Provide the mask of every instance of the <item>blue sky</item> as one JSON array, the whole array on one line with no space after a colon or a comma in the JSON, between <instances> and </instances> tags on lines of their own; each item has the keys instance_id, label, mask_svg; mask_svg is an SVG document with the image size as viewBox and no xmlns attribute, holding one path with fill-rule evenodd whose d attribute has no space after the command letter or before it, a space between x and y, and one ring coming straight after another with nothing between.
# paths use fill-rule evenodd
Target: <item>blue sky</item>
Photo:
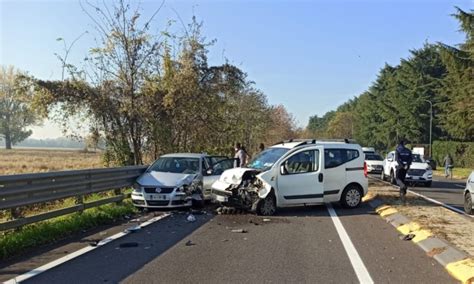
<instances>
[{"instance_id":1,"label":"blue sky","mask_svg":"<svg viewBox=\"0 0 474 284\"><path fill-rule=\"evenodd\" d=\"M316 114L321 115L366 90L384 64L397 64L401 58L408 57L410 49L419 48L427 41L454 44L463 41L463 35L459 33L457 21L451 17L455 5L463 9L473 9L473 1L467 0L413 0L389 1L385 0L305 1L248 1L174 1L168 0L155 21L155 30L162 30L167 19L177 19L175 10L185 22L189 22L193 13L204 22L204 33L208 39L218 39L209 54L210 64L220 64L226 58L243 69L262 91L266 93L271 104L283 104L296 118L300 126L305 126L310 116ZM62 46L55 38L62 37L69 42L85 31L89 31L75 46L71 55L71 63L78 63L94 45L94 30L91 20L83 13L77 0L0 0L0 43L0 63L15 66L37 77L45 79L59 79L61 71L60 65L53 53L61 51ZM46 121L43 127L35 127L33 137L56 137L62 135L55 124ZM142 1L142 14L146 18L162 1ZM178 21L173 29L182 30Z\"/></svg>"}]
</instances>

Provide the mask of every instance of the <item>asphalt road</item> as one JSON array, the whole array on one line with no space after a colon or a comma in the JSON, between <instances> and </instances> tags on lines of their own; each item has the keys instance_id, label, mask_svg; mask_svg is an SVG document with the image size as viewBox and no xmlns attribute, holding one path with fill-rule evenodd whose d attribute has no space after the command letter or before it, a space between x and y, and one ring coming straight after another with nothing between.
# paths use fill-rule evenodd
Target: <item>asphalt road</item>
<instances>
[{"instance_id":1,"label":"asphalt road","mask_svg":"<svg viewBox=\"0 0 474 284\"><path fill-rule=\"evenodd\" d=\"M466 180L452 179L447 179L443 177L438 176L433 177L432 187L425 187L421 185L409 186L409 189L415 192L422 194L426 196L444 203L458 209L463 210L463 201L464 203L463 195L463 191L465 188ZM379 175L373 175L373 177L379 179Z\"/></svg>"},{"instance_id":2,"label":"asphalt road","mask_svg":"<svg viewBox=\"0 0 474 284\"><path fill-rule=\"evenodd\" d=\"M333 205L338 217L350 240L342 242L341 233L335 226L326 206L303 207L282 210L268 222L255 215L196 215L197 221L189 224L184 214L176 214L45 272L30 279L27 283L203 283L307 282L316 283L359 283L356 272L361 272L361 266L353 263L355 258L359 256L370 278L376 283L456 283L439 264L411 242L401 240L392 226L381 219L366 203L352 211ZM136 242L138 247L121 248L120 244ZM349 256L345 249L350 241L355 249ZM244 229L248 233L234 233L232 229Z\"/></svg>"}]
</instances>

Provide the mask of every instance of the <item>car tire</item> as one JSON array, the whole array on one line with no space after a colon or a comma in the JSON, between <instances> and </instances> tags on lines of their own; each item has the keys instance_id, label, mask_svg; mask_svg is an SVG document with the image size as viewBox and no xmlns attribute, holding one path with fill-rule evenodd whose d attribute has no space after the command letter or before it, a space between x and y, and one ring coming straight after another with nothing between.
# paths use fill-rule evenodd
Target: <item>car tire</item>
<instances>
[{"instance_id":1,"label":"car tire","mask_svg":"<svg viewBox=\"0 0 474 284\"><path fill-rule=\"evenodd\" d=\"M390 182L395 185L396 184L396 180L394 171L392 170L390 173Z\"/></svg>"},{"instance_id":2,"label":"car tire","mask_svg":"<svg viewBox=\"0 0 474 284\"><path fill-rule=\"evenodd\" d=\"M432 181L427 181L429 182L425 182L424 185L426 187L431 187L432 185Z\"/></svg>"},{"instance_id":3,"label":"car tire","mask_svg":"<svg viewBox=\"0 0 474 284\"><path fill-rule=\"evenodd\" d=\"M363 194L361 188L356 185L350 185L346 187L341 195L341 197L340 202L343 207L348 208L355 208L359 206L362 201L362 198Z\"/></svg>"},{"instance_id":4,"label":"car tire","mask_svg":"<svg viewBox=\"0 0 474 284\"><path fill-rule=\"evenodd\" d=\"M383 170L382 169L381 176L380 177L382 181L386 181L386 177Z\"/></svg>"},{"instance_id":5,"label":"car tire","mask_svg":"<svg viewBox=\"0 0 474 284\"><path fill-rule=\"evenodd\" d=\"M275 195L271 191L265 198L260 200L257 205L257 209L256 211L258 215L266 216L270 216L275 214L276 212L276 200Z\"/></svg>"},{"instance_id":6,"label":"car tire","mask_svg":"<svg viewBox=\"0 0 474 284\"><path fill-rule=\"evenodd\" d=\"M472 209L473 203L471 194L468 192L466 192L464 196L464 209L466 213L472 215L474 214L474 210Z\"/></svg>"}]
</instances>

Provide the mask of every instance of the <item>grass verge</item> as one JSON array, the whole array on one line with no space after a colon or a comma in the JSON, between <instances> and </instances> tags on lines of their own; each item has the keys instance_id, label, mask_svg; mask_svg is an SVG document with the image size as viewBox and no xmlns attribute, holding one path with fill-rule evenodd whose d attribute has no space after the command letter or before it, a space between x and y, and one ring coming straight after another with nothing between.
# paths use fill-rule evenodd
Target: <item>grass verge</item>
<instances>
[{"instance_id":1,"label":"grass verge","mask_svg":"<svg viewBox=\"0 0 474 284\"><path fill-rule=\"evenodd\" d=\"M414 195L409 193L406 197L406 205L402 204L399 199L399 191L389 186L370 186L368 195L363 200L369 200L375 198L382 200L385 205L389 205L411 220L419 224L422 229L428 230L438 237L444 239L474 257L474 247L472 244L472 236L474 236L474 222L441 206L436 205Z\"/></svg>"},{"instance_id":2,"label":"grass verge","mask_svg":"<svg viewBox=\"0 0 474 284\"><path fill-rule=\"evenodd\" d=\"M109 204L94 208L88 209L81 213L75 213L59 217L45 221L25 226L20 231L9 231L0 236L0 259L5 259L21 253L30 248L55 242L80 231L85 230L101 225L111 223L124 216L137 212L130 200L124 200L121 205L113 204Z\"/></svg>"},{"instance_id":3,"label":"grass verge","mask_svg":"<svg viewBox=\"0 0 474 284\"><path fill-rule=\"evenodd\" d=\"M473 170L474 169L466 168L456 168L456 167L452 169L453 174L453 178L462 179L467 179ZM434 175L441 176L445 177L445 172L444 168L439 167L438 169L433 171Z\"/></svg>"}]
</instances>

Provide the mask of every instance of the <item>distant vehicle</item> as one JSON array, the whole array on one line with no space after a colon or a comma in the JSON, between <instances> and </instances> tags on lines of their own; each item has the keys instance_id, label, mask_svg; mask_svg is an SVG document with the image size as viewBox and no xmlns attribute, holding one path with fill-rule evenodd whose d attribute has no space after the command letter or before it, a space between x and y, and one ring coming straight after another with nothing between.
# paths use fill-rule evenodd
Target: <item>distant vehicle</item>
<instances>
[{"instance_id":1,"label":"distant vehicle","mask_svg":"<svg viewBox=\"0 0 474 284\"><path fill-rule=\"evenodd\" d=\"M413 161L406 175L406 182L413 184L422 184L427 187L431 187L432 183L432 174L433 174L431 166L418 154L413 154ZM396 184L396 169L397 163L395 159L395 151L390 151L387 155L383 162L383 169L381 175L381 179L385 180L389 179L391 183Z\"/></svg>"},{"instance_id":2,"label":"distant vehicle","mask_svg":"<svg viewBox=\"0 0 474 284\"><path fill-rule=\"evenodd\" d=\"M369 152L370 153L365 153L365 161L367 165L367 169L368 173L381 173L383 169L383 158L378 154L374 152L373 153Z\"/></svg>"},{"instance_id":3,"label":"distant vehicle","mask_svg":"<svg viewBox=\"0 0 474 284\"><path fill-rule=\"evenodd\" d=\"M372 147L362 147L362 151L365 153L375 153L375 149Z\"/></svg>"},{"instance_id":4,"label":"distant vehicle","mask_svg":"<svg viewBox=\"0 0 474 284\"><path fill-rule=\"evenodd\" d=\"M137 207L142 208L169 208L189 206L196 204L201 205L205 199L210 199L210 193L212 184L219 178L223 171L233 167L235 159L231 159L221 156L211 156L204 154L182 153L162 155L136 181L131 196L133 204Z\"/></svg>"},{"instance_id":5,"label":"distant vehicle","mask_svg":"<svg viewBox=\"0 0 474 284\"><path fill-rule=\"evenodd\" d=\"M474 214L474 205L473 201L474 197L474 171L472 171L466 182L466 187L464 191L464 209L467 214Z\"/></svg>"},{"instance_id":6,"label":"distant vehicle","mask_svg":"<svg viewBox=\"0 0 474 284\"><path fill-rule=\"evenodd\" d=\"M362 148L357 144L311 140L288 140L273 146L261 152L249 163L247 168L238 168L226 170L212 186L212 197L218 202L241 207L261 215L273 215L279 207L318 204L322 204L326 202L340 202L343 206L351 208L357 207L368 190L368 181Z\"/></svg>"}]
</instances>

